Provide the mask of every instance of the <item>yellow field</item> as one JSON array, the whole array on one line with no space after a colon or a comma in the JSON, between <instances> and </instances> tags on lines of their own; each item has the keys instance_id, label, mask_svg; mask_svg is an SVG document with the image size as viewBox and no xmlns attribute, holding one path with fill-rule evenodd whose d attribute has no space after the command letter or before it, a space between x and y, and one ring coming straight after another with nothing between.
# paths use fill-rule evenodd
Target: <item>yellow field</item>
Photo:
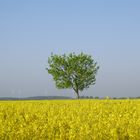
<instances>
[{"instance_id":1,"label":"yellow field","mask_svg":"<svg viewBox=\"0 0 140 140\"><path fill-rule=\"evenodd\" d=\"M64 140L140 140L140 100L54 100L48 101L0 101L0 140L23 140L21 139L29 140L33 139L34 140L53 140L57 139Z\"/></svg>"}]
</instances>

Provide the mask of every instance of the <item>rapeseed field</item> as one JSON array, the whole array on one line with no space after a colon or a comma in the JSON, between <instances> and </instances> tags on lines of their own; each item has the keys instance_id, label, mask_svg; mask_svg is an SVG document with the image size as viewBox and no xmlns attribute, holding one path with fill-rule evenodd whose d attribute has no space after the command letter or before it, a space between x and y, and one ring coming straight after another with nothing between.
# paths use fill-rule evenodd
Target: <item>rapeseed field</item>
<instances>
[{"instance_id":1,"label":"rapeseed field","mask_svg":"<svg viewBox=\"0 0 140 140\"><path fill-rule=\"evenodd\" d=\"M105 99L103 100L62 100L28 101L0 101L0 140L140 140L140 100L129 100L131 99L123 100L117 100Z\"/></svg>"}]
</instances>

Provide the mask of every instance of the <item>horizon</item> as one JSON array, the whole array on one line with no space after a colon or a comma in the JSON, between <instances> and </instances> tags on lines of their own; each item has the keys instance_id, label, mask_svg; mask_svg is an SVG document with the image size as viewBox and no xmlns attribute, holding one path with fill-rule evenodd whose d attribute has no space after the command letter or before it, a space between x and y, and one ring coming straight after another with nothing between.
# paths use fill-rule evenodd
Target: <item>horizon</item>
<instances>
[{"instance_id":1,"label":"horizon","mask_svg":"<svg viewBox=\"0 0 140 140\"><path fill-rule=\"evenodd\" d=\"M138 60L140 60L140 42L139 38L140 34L140 1L131 1L123 0L113 1L109 0L105 1L84 1L76 0L66 1L62 0L58 1L26 1L8 0L0 2L0 66L1 64L0 73L0 97L19 97L21 98L35 96L60 96L75 97L74 90L66 89L61 90L56 88L52 76L48 74L45 68L48 66L47 61L52 52L55 54L68 54L72 52L78 54L81 52L91 55L97 62L100 67L96 79L96 84L88 89L83 91L79 96L84 96L103 97L107 96L112 97L140 97L140 73L139 75L140 68L140 64Z\"/></svg>"},{"instance_id":2,"label":"horizon","mask_svg":"<svg viewBox=\"0 0 140 140\"><path fill-rule=\"evenodd\" d=\"M12 99L10 100L14 99L13 100L17 99L20 100L20 99L24 100L29 99L30 100L34 99L37 100L52 99L78 99L76 97L67 96L63 95L65 96L59 95L53 95L47 96L43 95L45 96L37 95L39 96L33 96L19 97L0 97L0 101L1 99L4 100L9 99L7 100ZM134 97L112 97L106 96L102 97L96 96L88 96L84 95L86 96L82 95L84 96L79 96L80 98L79 99L114 99L112 100L119 99L140 99L140 96Z\"/></svg>"}]
</instances>

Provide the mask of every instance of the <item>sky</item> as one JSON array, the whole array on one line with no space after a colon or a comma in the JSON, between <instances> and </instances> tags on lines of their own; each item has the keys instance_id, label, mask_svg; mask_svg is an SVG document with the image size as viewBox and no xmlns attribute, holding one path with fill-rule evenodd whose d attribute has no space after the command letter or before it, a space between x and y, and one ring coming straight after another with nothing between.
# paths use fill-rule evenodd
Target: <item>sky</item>
<instances>
[{"instance_id":1,"label":"sky","mask_svg":"<svg viewBox=\"0 0 140 140\"><path fill-rule=\"evenodd\" d=\"M106 96L115 97L135 97L140 96L140 39L140 0L118 0L114 1L110 0L47 0L26 0L22 1L16 0L1 0L0 3L0 97L17 97L40 96L64 96L75 97L74 91L66 89L59 90L55 87L55 83L51 75L49 75L45 69L48 65L47 61L52 52L60 55L65 53L67 54L74 52L77 54L81 52L91 55L98 64L100 68L96 77L96 84L88 89L83 91L80 95L104 97Z\"/></svg>"}]
</instances>

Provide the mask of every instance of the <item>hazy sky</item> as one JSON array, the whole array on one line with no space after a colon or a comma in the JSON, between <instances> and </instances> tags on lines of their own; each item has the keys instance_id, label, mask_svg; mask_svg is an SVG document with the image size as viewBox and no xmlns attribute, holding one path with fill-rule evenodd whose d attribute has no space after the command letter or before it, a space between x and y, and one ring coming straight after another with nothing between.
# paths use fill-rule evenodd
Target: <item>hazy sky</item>
<instances>
[{"instance_id":1,"label":"hazy sky","mask_svg":"<svg viewBox=\"0 0 140 140\"><path fill-rule=\"evenodd\" d=\"M83 52L92 55L98 63L100 67L97 77L96 85L92 86L87 90L83 91L82 95L101 96L99 97L108 96L116 97L129 96L140 96L140 0L96 0L29 0L20 1L18 0L1 0L0 3L0 97L7 96L19 97L42 95L58 95L75 96L73 90L60 90L56 89L55 84L51 77L44 68L47 66L47 60L51 53L51 52L59 54L74 52L78 53Z\"/></svg>"}]
</instances>

